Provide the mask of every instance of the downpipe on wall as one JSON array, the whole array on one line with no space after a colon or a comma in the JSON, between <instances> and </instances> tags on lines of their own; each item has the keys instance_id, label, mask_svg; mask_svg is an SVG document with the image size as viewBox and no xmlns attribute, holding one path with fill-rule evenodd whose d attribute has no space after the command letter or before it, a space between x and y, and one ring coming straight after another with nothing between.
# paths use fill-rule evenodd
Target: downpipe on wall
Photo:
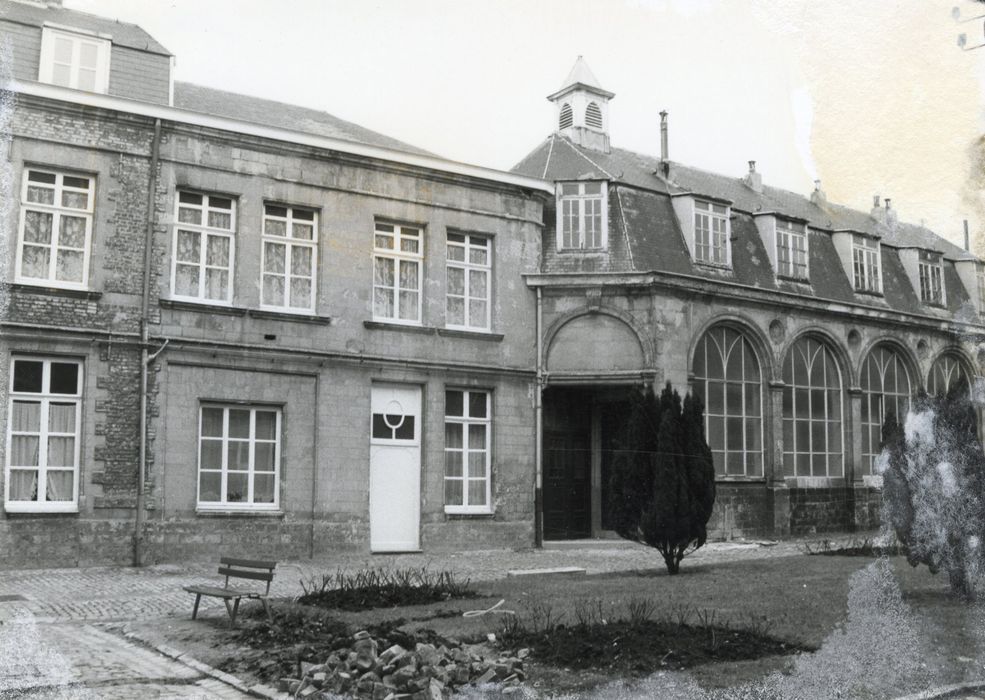
<instances>
[{"instance_id":1,"label":"downpipe on wall","mask_svg":"<svg viewBox=\"0 0 985 700\"><path fill-rule=\"evenodd\" d=\"M156 118L154 124L150 171L148 181L148 190L144 247L142 296L142 310L140 326L141 340L139 450L136 501L133 542L133 566L142 566L144 553L143 540L143 529L145 517L145 490L147 455L148 409L148 384L149 366L164 349L167 345L167 339L155 353L150 354L148 349L149 337L148 337L151 266L155 219L155 206L157 183L157 174L160 158L161 118Z\"/></svg>"},{"instance_id":2,"label":"downpipe on wall","mask_svg":"<svg viewBox=\"0 0 985 700\"><path fill-rule=\"evenodd\" d=\"M542 326L542 287L538 286L536 290L536 383L534 396L535 418L535 547L539 548L543 546L543 435L543 397Z\"/></svg>"}]
</instances>

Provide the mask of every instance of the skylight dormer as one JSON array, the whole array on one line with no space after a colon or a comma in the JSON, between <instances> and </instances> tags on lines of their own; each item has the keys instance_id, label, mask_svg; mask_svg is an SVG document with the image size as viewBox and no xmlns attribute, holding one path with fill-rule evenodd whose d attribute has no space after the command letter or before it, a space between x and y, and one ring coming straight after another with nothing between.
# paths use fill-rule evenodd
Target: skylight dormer
<instances>
[{"instance_id":1,"label":"skylight dormer","mask_svg":"<svg viewBox=\"0 0 985 700\"><path fill-rule=\"evenodd\" d=\"M809 281L809 229L806 220L776 214L772 212L758 212L753 215L755 223L777 277L795 281L804 282Z\"/></svg>"},{"instance_id":2,"label":"skylight dormer","mask_svg":"<svg viewBox=\"0 0 985 700\"><path fill-rule=\"evenodd\" d=\"M601 252L607 248L607 182L598 180L562 182L557 183L556 196L557 200L556 247L558 251L570 251Z\"/></svg>"},{"instance_id":3,"label":"skylight dormer","mask_svg":"<svg viewBox=\"0 0 985 700\"><path fill-rule=\"evenodd\" d=\"M687 193L672 195L672 204L692 260L697 264L730 269L732 264L731 249L731 203L726 200Z\"/></svg>"}]
</instances>

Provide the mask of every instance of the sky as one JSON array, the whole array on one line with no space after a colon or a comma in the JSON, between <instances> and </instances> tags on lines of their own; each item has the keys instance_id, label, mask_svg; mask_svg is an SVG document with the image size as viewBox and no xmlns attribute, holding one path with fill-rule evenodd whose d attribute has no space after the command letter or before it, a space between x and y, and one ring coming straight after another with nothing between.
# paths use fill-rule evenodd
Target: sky
<instances>
[{"instance_id":1,"label":"sky","mask_svg":"<svg viewBox=\"0 0 985 700\"><path fill-rule=\"evenodd\" d=\"M739 178L753 159L767 184L808 194L817 178L830 200L868 211L874 195L889 196L902 219L927 226L961 244L963 219L970 219L976 252L985 254L985 174L974 171L972 156L985 127L985 49L961 51L956 37L967 32L970 46L985 43L982 20L959 23L951 14L956 5L962 19L985 14L985 5L969 0L313 0L64 0L64 6L139 24L176 55L176 79L317 108L455 160L508 170L554 130L554 108L545 97L559 88L578 55L583 55L603 87L617 94L609 107L612 145L659 155L659 111L669 111L671 159Z\"/></svg>"}]
</instances>

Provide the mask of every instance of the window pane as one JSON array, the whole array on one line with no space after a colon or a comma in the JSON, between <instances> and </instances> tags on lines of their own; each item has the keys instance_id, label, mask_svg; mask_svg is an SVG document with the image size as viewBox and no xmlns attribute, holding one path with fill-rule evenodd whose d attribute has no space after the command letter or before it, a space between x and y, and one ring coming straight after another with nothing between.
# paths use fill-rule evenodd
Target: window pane
<instances>
[{"instance_id":1,"label":"window pane","mask_svg":"<svg viewBox=\"0 0 985 700\"><path fill-rule=\"evenodd\" d=\"M477 301L473 300L469 302L469 325L479 328L485 328L487 324L486 315L487 317L486 302L484 301Z\"/></svg>"},{"instance_id":2,"label":"window pane","mask_svg":"<svg viewBox=\"0 0 985 700\"><path fill-rule=\"evenodd\" d=\"M227 292L228 286L228 272L225 270L206 269L205 292L206 298L214 300L225 300L228 296Z\"/></svg>"},{"instance_id":3,"label":"window pane","mask_svg":"<svg viewBox=\"0 0 985 700\"><path fill-rule=\"evenodd\" d=\"M485 449L486 445L486 426L483 424L471 424L469 427L469 449Z\"/></svg>"},{"instance_id":4,"label":"window pane","mask_svg":"<svg viewBox=\"0 0 985 700\"><path fill-rule=\"evenodd\" d=\"M465 291L465 269L454 267L447 268L448 282L448 293L456 295L464 295Z\"/></svg>"},{"instance_id":5,"label":"window pane","mask_svg":"<svg viewBox=\"0 0 985 700\"><path fill-rule=\"evenodd\" d=\"M488 252L483 248L476 248L472 247L469 254L471 263L479 265L487 265L488 259Z\"/></svg>"},{"instance_id":6,"label":"window pane","mask_svg":"<svg viewBox=\"0 0 985 700\"><path fill-rule=\"evenodd\" d=\"M272 411L263 411L259 410L255 412L255 437L259 440L272 440L276 439L276 420L277 414Z\"/></svg>"},{"instance_id":7,"label":"window pane","mask_svg":"<svg viewBox=\"0 0 985 700\"><path fill-rule=\"evenodd\" d=\"M40 393L42 390L43 362L27 360L14 360L14 375L13 390L16 392L25 392Z\"/></svg>"},{"instance_id":8,"label":"window pane","mask_svg":"<svg viewBox=\"0 0 985 700\"><path fill-rule=\"evenodd\" d=\"M200 468L210 470L220 470L222 467L222 443L220 440L206 439L202 439L200 446Z\"/></svg>"},{"instance_id":9,"label":"window pane","mask_svg":"<svg viewBox=\"0 0 985 700\"><path fill-rule=\"evenodd\" d=\"M225 236L208 236L206 256L206 264L224 267L229 266L230 239Z\"/></svg>"},{"instance_id":10,"label":"window pane","mask_svg":"<svg viewBox=\"0 0 985 700\"><path fill-rule=\"evenodd\" d=\"M84 249L85 245L85 239L86 219L81 217L63 215L60 219L59 246L80 249Z\"/></svg>"},{"instance_id":11,"label":"window pane","mask_svg":"<svg viewBox=\"0 0 985 700\"><path fill-rule=\"evenodd\" d=\"M399 297L400 298L399 317L403 320L418 320L418 292L405 292L401 291Z\"/></svg>"},{"instance_id":12,"label":"window pane","mask_svg":"<svg viewBox=\"0 0 985 700\"><path fill-rule=\"evenodd\" d=\"M74 471L70 470L47 470L46 497L46 501L74 501L74 489L73 485L74 475Z\"/></svg>"},{"instance_id":13,"label":"window pane","mask_svg":"<svg viewBox=\"0 0 985 700\"><path fill-rule=\"evenodd\" d=\"M197 225L201 225L202 221L202 214L201 210L187 207L179 207L178 218L179 223L185 223Z\"/></svg>"},{"instance_id":14,"label":"window pane","mask_svg":"<svg viewBox=\"0 0 985 700\"><path fill-rule=\"evenodd\" d=\"M84 253L81 251L69 251L60 249L57 254L56 279L60 281L71 282L82 282L84 277Z\"/></svg>"},{"instance_id":15,"label":"window pane","mask_svg":"<svg viewBox=\"0 0 985 700\"><path fill-rule=\"evenodd\" d=\"M48 438L47 447L48 451L47 456L47 463L49 467L75 467L75 437L52 436Z\"/></svg>"},{"instance_id":16,"label":"window pane","mask_svg":"<svg viewBox=\"0 0 985 700\"><path fill-rule=\"evenodd\" d=\"M470 296L484 300L487 296L487 283L488 275L485 271L477 270L469 270L469 284Z\"/></svg>"},{"instance_id":17,"label":"window pane","mask_svg":"<svg viewBox=\"0 0 985 700\"><path fill-rule=\"evenodd\" d=\"M39 432L41 427L40 418L41 408L41 404L37 402L16 401L12 402L11 419L11 430L14 432Z\"/></svg>"},{"instance_id":18,"label":"window pane","mask_svg":"<svg viewBox=\"0 0 985 700\"><path fill-rule=\"evenodd\" d=\"M201 472L199 482L200 493L199 494L199 500L203 502L217 502L221 501L221 473L217 472Z\"/></svg>"},{"instance_id":19,"label":"window pane","mask_svg":"<svg viewBox=\"0 0 985 700\"><path fill-rule=\"evenodd\" d=\"M34 279L47 279L49 274L50 260L50 248L24 245L22 253L22 276Z\"/></svg>"},{"instance_id":20,"label":"window pane","mask_svg":"<svg viewBox=\"0 0 985 700\"><path fill-rule=\"evenodd\" d=\"M199 233L195 232L179 230L177 236L177 261L181 262L200 263L200 253L201 237Z\"/></svg>"},{"instance_id":21,"label":"window pane","mask_svg":"<svg viewBox=\"0 0 985 700\"><path fill-rule=\"evenodd\" d=\"M35 243L50 244L51 240L53 214L44 212L26 211L25 214L24 242Z\"/></svg>"},{"instance_id":22,"label":"window pane","mask_svg":"<svg viewBox=\"0 0 985 700\"><path fill-rule=\"evenodd\" d=\"M88 193L82 192L75 192L66 190L62 192L62 206L67 208L82 209L88 209Z\"/></svg>"},{"instance_id":23,"label":"window pane","mask_svg":"<svg viewBox=\"0 0 985 700\"><path fill-rule=\"evenodd\" d=\"M469 497L468 501L470 506L486 506L486 481L483 479L469 479Z\"/></svg>"},{"instance_id":24,"label":"window pane","mask_svg":"<svg viewBox=\"0 0 985 700\"><path fill-rule=\"evenodd\" d=\"M264 275L263 284L263 302L268 305L283 306L285 299L284 295L285 291L284 277L269 275Z\"/></svg>"},{"instance_id":25,"label":"window pane","mask_svg":"<svg viewBox=\"0 0 985 700\"><path fill-rule=\"evenodd\" d=\"M53 433L70 433L74 434L76 426L76 403L62 403L50 402L48 410L48 430Z\"/></svg>"},{"instance_id":26,"label":"window pane","mask_svg":"<svg viewBox=\"0 0 985 700\"><path fill-rule=\"evenodd\" d=\"M254 463L254 470L258 472L275 472L275 444L272 442L259 442L255 444Z\"/></svg>"},{"instance_id":27,"label":"window pane","mask_svg":"<svg viewBox=\"0 0 985 700\"><path fill-rule=\"evenodd\" d=\"M81 90L95 91L96 75L95 71L90 69L80 68L77 75L77 88Z\"/></svg>"},{"instance_id":28,"label":"window pane","mask_svg":"<svg viewBox=\"0 0 985 700\"><path fill-rule=\"evenodd\" d=\"M274 474L263 473L254 475L254 486L253 503L271 504L275 502L274 496L275 478Z\"/></svg>"},{"instance_id":29,"label":"window pane","mask_svg":"<svg viewBox=\"0 0 985 700\"><path fill-rule=\"evenodd\" d=\"M400 260L400 288L410 290L417 290L419 287L418 274L419 268L418 263L415 262Z\"/></svg>"},{"instance_id":30,"label":"window pane","mask_svg":"<svg viewBox=\"0 0 985 700\"><path fill-rule=\"evenodd\" d=\"M247 502L248 498L248 473L227 473L227 482L226 501L230 503L238 503Z\"/></svg>"},{"instance_id":31,"label":"window pane","mask_svg":"<svg viewBox=\"0 0 985 700\"><path fill-rule=\"evenodd\" d=\"M26 467L39 466L39 451L40 441L39 437L35 436L11 435L12 454L10 456L10 465L13 467Z\"/></svg>"},{"instance_id":32,"label":"window pane","mask_svg":"<svg viewBox=\"0 0 985 700\"><path fill-rule=\"evenodd\" d=\"M485 418L487 414L487 394L484 392L473 391L469 393L469 415L474 418Z\"/></svg>"},{"instance_id":33,"label":"window pane","mask_svg":"<svg viewBox=\"0 0 985 700\"><path fill-rule=\"evenodd\" d=\"M382 289L378 288L374 290L374 315L378 317L388 318L392 318L394 314L394 296L393 292L387 289Z\"/></svg>"},{"instance_id":34,"label":"window pane","mask_svg":"<svg viewBox=\"0 0 985 700\"><path fill-rule=\"evenodd\" d=\"M293 275L307 277L311 276L312 264L312 250L306 247L292 246L291 263L291 271Z\"/></svg>"},{"instance_id":35,"label":"window pane","mask_svg":"<svg viewBox=\"0 0 985 700\"><path fill-rule=\"evenodd\" d=\"M226 230L231 229L231 214L223 212L210 211L208 215L208 225L213 228L224 229Z\"/></svg>"},{"instance_id":36,"label":"window pane","mask_svg":"<svg viewBox=\"0 0 985 700\"><path fill-rule=\"evenodd\" d=\"M393 237L386 235L380 235L378 232L375 236L375 247L377 248L391 250L389 249L393 249Z\"/></svg>"},{"instance_id":37,"label":"window pane","mask_svg":"<svg viewBox=\"0 0 985 700\"><path fill-rule=\"evenodd\" d=\"M32 170L28 172L28 182L35 182L44 183L52 185L56 184L56 175L52 173L43 172Z\"/></svg>"},{"instance_id":38,"label":"window pane","mask_svg":"<svg viewBox=\"0 0 985 700\"><path fill-rule=\"evenodd\" d=\"M290 306L294 308L311 308L312 304L311 302L312 286L310 279L300 278L292 278L291 283L291 290Z\"/></svg>"},{"instance_id":39,"label":"window pane","mask_svg":"<svg viewBox=\"0 0 985 700\"><path fill-rule=\"evenodd\" d=\"M469 477L484 479L486 476L486 452L469 452Z\"/></svg>"},{"instance_id":40,"label":"window pane","mask_svg":"<svg viewBox=\"0 0 985 700\"><path fill-rule=\"evenodd\" d=\"M416 253L419 251L419 241L416 239L401 238L401 242L400 247L401 251L405 252Z\"/></svg>"},{"instance_id":41,"label":"window pane","mask_svg":"<svg viewBox=\"0 0 985 700\"><path fill-rule=\"evenodd\" d=\"M54 190L50 188L44 187L31 186L29 185L27 189L27 201L31 203L48 204L54 204ZM50 177L54 178L54 174Z\"/></svg>"},{"instance_id":42,"label":"window pane","mask_svg":"<svg viewBox=\"0 0 985 700\"><path fill-rule=\"evenodd\" d=\"M302 240L313 240L313 226L308 224L300 224L295 222L293 226L293 237Z\"/></svg>"},{"instance_id":43,"label":"window pane","mask_svg":"<svg viewBox=\"0 0 985 700\"><path fill-rule=\"evenodd\" d=\"M450 325L465 325L465 300L461 297L447 297L447 323Z\"/></svg>"},{"instance_id":44,"label":"window pane","mask_svg":"<svg viewBox=\"0 0 985 700\"><path fill-rule=\"evenodd\" d=\"M250 410L229 409L229 437L242 438L248 438L250 427Z\"/></svg>"},{"instance_id":45,"label":"window pane","mask_svg":"<svg viewBox=\"0 0 985 700\"><path fill-rule=\"evenodd\" d=\"M52 66L52 80L53 84L67 87L71 86L71 73L70 66L62 64L56 63Z\"/></svg>"},{"instance_id":46,"label":"window pane","mask_svg":"<svg viewBox=\"0 0 985 700\"><path fill-rule=\"evenodd\" d=\"M463 416L464 398L464 392L456 390L446 390L445 395L446 406L445 409L445 415L450 416Z\"/></svg>"},{"instance_id":47,"label":"window pane","mask_svg":"<svg viewBox=\"0 0 985 700\"><path fill-rule=\"evenodd\" d=\"M464 505L463 486L463 481L460 479L445 479L445 505L459 506Z\"/></svg>"},{"instance_id":48,"label":"window pane","mask_svg":"<svg viewBox=\"0 0 985 700\"><path fill-rule=\"evenodd\" d=\"M394 283L394 265L395 261L389 258L376 257L374 260L374 283L379 286L391 287Z\"/></svg>"},{"instance_id":49,"label":"window pane","mask_svg":"<svg viewBox=\"0 0 985 700\"><path fill-rule=\"evenodd\" d=\"M250 445L248 441L230 440L227 444L227 469L235 471L247 471L249 468L249 463Z\"/></svg>"},{"instance_id":50,"label":"window pane","mask_svg":"<svg viewBox=\"0 0 985 700\"><path fill-rule=\"evenodd\" d=\"M286 245L275 243L266 242L264 245L264 271L270 273L283 274L285 271Z\"/></svg>"},{"instance_id":51,"label":"window pane","mask_svg":"<svg viewBox=\"0 0 985 700\"><path fill-rule=\"evenodd\" d=\"M201 428L203 436L222 437L223 433L223 409L206 407L202 409L202 413Z\"/></svg>"},{"instance_id":52,"label":"window pane","mask_svg":"<svg viewBox=\"0 0 985 700\"><path fill-rule=\"evenodd\" d=\"M447 245L447 258L451 261L464 262L465 258L465 250L464 246L454 245Z\"/></svg>"},{"instance_id":53,"label":"window pane","mask_svg":"<svg viewBox=\"0 0 985 700\"><path fill-rule=\"evenodd\" d=\"M7 498L12 501L36 501L38 497L37 491L38 487L38 470L33 470L10 469L10 492Z\"/></svg>"},{"instance_id":54,"label":"window pane","mask_svg":"<svg viewBox=\"0 0 985 700\"><path fill-rule=\"evenodd\" d=\"M175 270L175 293L184 296L198 296L199 284L199 267L190 265L177 264Z\"/></svg>"},{"instance_id":55,"label":"window pane","mask_svg":"<svg viewBox=\"0 0 985 700\"><path fill-rule=\"evenodd\" d=\"M407 440L413 440L415 437L415 416L403 416L404 419L401 425L396 428L394 432L394 436L396 439Z\"/></svg>"}]
</instances>

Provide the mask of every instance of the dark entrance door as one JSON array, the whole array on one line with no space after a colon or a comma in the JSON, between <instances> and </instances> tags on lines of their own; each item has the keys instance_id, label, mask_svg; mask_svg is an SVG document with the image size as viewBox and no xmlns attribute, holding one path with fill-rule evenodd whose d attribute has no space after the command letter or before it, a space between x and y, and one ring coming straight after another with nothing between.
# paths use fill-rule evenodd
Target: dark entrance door
<instances>
[{"instance_id":1,"label":"dark entrance door","mask_svg":"<svg viewBox=\"0 0 985 700\"><path fill-rule=\"evenodd\" d=\"M591 403L582 393L569 390L554 390L548 393L550 400L545 403L544 450L543 514L545 539L570 539L591 537Z\"/></svg>"}]
</instances>

